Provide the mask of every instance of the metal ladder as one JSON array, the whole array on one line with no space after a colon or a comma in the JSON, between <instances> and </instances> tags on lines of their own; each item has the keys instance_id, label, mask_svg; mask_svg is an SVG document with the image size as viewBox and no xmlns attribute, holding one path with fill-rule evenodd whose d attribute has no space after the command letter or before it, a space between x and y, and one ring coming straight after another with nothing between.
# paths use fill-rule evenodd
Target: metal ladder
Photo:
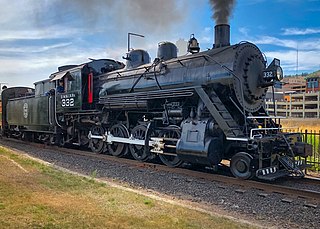
<instances>
[{"instance_id":1,"label":"metal ladder","mask_svg":"<svg viewBox=\"0 0 320 229\"><path fill-rule=\"evenodd\" d=\"M294 160L291 158L287 156L281 156L283 157L279 157L279 161L286 169L290 171L299 170L299 166L298 168Z\"/></svg>"},{"instance_id":2,"label":"metal ladder","mask_svg":"<svg viewBox=\"0 0 320 229\"><path fill-rule=\"evenodd\" d=\"M200 97L211 114L214 118L215 120L226 136L226 137L230 137L234 138L238 137L244 137L244 134L240 127L235 121L218 96L213 90L211 93L211 97L209 97L202 87L196 87L195 89L197 93Z\"/></svg>"}]
</instances>

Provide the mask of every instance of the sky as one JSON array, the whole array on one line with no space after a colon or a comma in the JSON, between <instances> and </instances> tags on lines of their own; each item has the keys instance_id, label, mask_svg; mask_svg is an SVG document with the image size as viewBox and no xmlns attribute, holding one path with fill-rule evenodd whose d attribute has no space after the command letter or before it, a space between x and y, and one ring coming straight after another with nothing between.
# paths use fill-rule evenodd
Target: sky
<instances>
[{"instance_id":1,"label":"sky","mask_svg":"<svg viewBox=\"0 0 320 229\"><path fill-rule=\"evenodd\" d=\"M33 83L48 78L50 74L56 72L58 66L72 64L82 64L90 59L110 58L122 61L127 51L127 32L143 34L145 38L137 37L131 37L131 48L141 48L148 51L152 60L156 57L158 43L162 41L170 41L174 43L180 39L187 41L193 33L200 43L201 51L212 47L214 39L213 34L215 22L212 17L213 13L209 0L67 0L0 0L0 84L10 86L26 86L33 87ZM266 56L269 63L275 58L280 59L285 75L293 75L303 73L310 73L320 69L320 0L236 0L229 21L231 29L231 45L244 41L254 42ZM179 55L186 55L186 49L179 47Z\"/></svg>"}]
</instances>

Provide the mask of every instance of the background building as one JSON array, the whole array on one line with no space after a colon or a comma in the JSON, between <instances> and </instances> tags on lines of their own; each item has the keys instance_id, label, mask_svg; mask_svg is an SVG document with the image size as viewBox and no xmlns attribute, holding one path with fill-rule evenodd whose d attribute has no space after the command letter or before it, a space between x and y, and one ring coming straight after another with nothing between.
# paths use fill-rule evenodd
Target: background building
<instances>
[{"instance_id":1,"label":"background building","mask_svg":"<svg viewBox=\"0 0 320 229\"><path fill-rule=\"evenodd\" d=\"M272 96L272 91L268 91L266 98L266 110L272 115L289 117L290 118L320 118L320 76L320 71L318 71L307 75L303 75L291 77L285 77L281 85L274 88L275 92Z\"/></svg>"},{"instance_id":2,"label":"background building","mask_svg":"<svg viewBox=\"0 0 320 229\"><path fill-rule=\"evenodd\" d=\"M320 90L320 70L318 71L308 75L306 78L306 92L316 92Z\"/></svg>"}]
</instances>

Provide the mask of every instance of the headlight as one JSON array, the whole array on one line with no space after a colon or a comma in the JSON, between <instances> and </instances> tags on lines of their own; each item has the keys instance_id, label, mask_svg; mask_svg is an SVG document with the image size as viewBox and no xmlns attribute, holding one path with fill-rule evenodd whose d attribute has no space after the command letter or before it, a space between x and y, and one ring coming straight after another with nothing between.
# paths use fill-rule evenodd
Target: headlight
<instances>
[{"instance_id":1,"label":"headlight","mask_svg":"<svg viewBox=\"0 0 320 229\"><path fill-rule=\"evenodd\" d=\"M281 67L279 65L276 69L276 80L281 81L283 78L283 71Z\"/></svg>"},{"instance_id":2,"label":"headlight","mask_svg":"<svg viewBox=\"0 0 320 229\"><path fill-rule=\"evenodd\" d=\"M262 88L265 88L274 85L276 81L281 81L283 78L283 71L281 67L280 66L280 60L275 58L272 62L267 68L267 69L263 71L263 76L262 74L263 79L258 86Z\"/></svg>"}]
</instances>

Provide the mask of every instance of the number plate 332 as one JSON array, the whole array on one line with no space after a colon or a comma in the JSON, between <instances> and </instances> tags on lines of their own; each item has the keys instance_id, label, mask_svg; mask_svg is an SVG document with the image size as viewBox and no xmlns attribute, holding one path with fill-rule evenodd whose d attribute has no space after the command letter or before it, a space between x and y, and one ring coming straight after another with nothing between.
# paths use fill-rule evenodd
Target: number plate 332
<instances>
[{"instance_id":1,"label":"number plate 332","mask_svg":"<svg viewBox=\"0 0 320 229\"><path fill-rule=\"evenodd\" d=\"M70 93L66 94L61 94L61 107L63 108L67 108L74 107L77 105L75 104L76 94L74 93Z\"/></svg>"},{"instance_id":2,"label":"number plate 332","mask_svg":"<svg viewBox=\"0 0 320 229\"><path fill-rule=\"evenodd\" d=\"M64 107L73 107L74 105L74 98L62 98L61 101L61 106Z\"/></svg>"}]
</instances>

